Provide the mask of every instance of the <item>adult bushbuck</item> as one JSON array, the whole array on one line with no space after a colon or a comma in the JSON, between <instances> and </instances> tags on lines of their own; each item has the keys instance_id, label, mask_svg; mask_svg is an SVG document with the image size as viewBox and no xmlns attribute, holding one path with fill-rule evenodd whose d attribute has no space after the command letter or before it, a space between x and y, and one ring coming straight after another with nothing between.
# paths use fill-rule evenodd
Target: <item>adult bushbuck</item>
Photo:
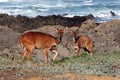
<instances>
[{"instance_id":1,"label":"adult bushbuck","mask_svg":"<svg viewBox=\"0 0 120 80\"><path fill-rule=\"evenodd\" d=\"M71 31L73 38L73 47L75 51L75 53L79 54L80 50L80 48L82 48L86 50L89 54L94 54L92 53L93 51L93 42L91 38L89 36L85 35L81 35L77 37L76 36L76 32Z\"/></svg>"},{"instance_id":2,"label":"adult bushbuck","mask_svg":"<svg viewBox=\"0 0 120 80\"><path fill-rule=\"evenodd\" d=\"M43 49L44 51L45 56L46 58L46 62L48 62L48 51L50 50L55 53L55 57L54 55L53 60L55 60L57 55L58 55L57 48L56 50L56 45L60 43L61 41L61 40L64 30L60 29L55 30L57 31L57 37L53 37L52 35L40 32L34 32L30 31L32 32L27 32L20 36L19 41L19 45L24 48L23 52L22 53L22 58L23 60L25 56L29 62L30 61L30 57L34 49Z\"/></svg>"}]
</instances>

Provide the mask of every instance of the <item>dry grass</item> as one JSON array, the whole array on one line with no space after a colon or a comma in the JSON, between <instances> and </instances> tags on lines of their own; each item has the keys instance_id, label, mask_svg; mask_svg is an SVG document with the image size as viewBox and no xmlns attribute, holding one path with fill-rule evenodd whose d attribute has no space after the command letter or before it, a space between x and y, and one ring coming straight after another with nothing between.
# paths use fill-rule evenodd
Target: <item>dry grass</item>
<instances>
[{"instance_id":1,"label":"dry grass","mask_svg":"<svg viewBox=\"0 0 120 80\"><path fill-rule=\"evenodd\" d=\"M116 77L120 76L120 62L119 55L120 57L120 52L115 52L113 53L107 53L96 55L88 55L85 53L81 54L77 56L73 56L69 58L61 60L55 61L52 62L52 61L47 64L44 62L35 59L37 58L33 57L32 56L31 62L22 61L20 57L20 55L14 55L14 58L8 58L0 56L0 72L5 72L9 73L10 71L10 74L9 74L1 75L0 74L0 78L2 76L3 78L6 76L4 75L8 75L8 79L10 75L11 76L12 76L19 79L23 80L24 78L26 79L30 78L28 79L32 80L32 78L36 78L36 80L37 80L37 77L40 77L41 79L50 80L54 79L54 78L62 80L72 80L72 75L74 80L75 77L76 79L80 77L80 75L92 75L103 76L101 75L108 76L112 76ZM15 74L11 74L13 72ZM70 73L69 75L67 74Z\"/></svg>"}]
</instances>

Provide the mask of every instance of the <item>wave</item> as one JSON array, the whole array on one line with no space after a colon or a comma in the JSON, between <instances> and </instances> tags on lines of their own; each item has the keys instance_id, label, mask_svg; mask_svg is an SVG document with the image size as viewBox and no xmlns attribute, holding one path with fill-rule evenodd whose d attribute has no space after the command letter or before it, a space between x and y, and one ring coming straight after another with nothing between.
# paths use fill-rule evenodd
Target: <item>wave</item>
<instances>
[{"instance_id":1,"label":"wave","mask_svg":"<svg viewBox=\"0 0 120 80\"><path fill-rule=\"evenodd\" d=\"M107 19L111 18L111 15L109 11L113 11L113 12L117 13L118 17L120 15L120 11L119 10L120 6L118 5L120 5L120 1L108 0L103 0L99 1L101 0L38 0L40 1L36 0L0 0L0 13L6 13L10 15L21 15L30 17L34 17L39 15L44 16L53 15L57 15L68 14L64 16L66 17L81 16L82 16L90 14L92 14L96 17L103 18L107 18ZM102 1L103 1L104 2L100 2Z\"/></svg>"},{"instance_id":2,"label":"wave","mask_svg":"<svg viewBox=\"0 0 120 80\"><path fill-rule=\"evenodd\" d=\"M0 2L8 2L10 0L0 0Z\"/></svg>"},{"instance_id":3,"label":"wave","mask_svg":"<svg viewBox=\"0 0 120 80\"><path fill-rule=\"evenodd\" d=\"M37 2L37 0L0 0L0 2Z\"/></svg>"},{"instance_id":4,"label":"wave","mask_svg":"<svg viewBox=\"0 0 120 80\"><path fill-rule=\"evenodd\" d=\"M93 2L93 0L85 0L84 3L89 4Z\"/></svg>"},{"instance_id":5,"label":"wave","mask_svg":"<svg viewBox=\"0 0 120 80\"><path fill-rule=\"evenodd\" d=\"M49 0L0 0L0 2L45 2L49 1L50 2ZM51 1L52 1L53 0L51 0ZM59 1L60 0L58 0L58 1Z\"/></svg>"}]
</instances>

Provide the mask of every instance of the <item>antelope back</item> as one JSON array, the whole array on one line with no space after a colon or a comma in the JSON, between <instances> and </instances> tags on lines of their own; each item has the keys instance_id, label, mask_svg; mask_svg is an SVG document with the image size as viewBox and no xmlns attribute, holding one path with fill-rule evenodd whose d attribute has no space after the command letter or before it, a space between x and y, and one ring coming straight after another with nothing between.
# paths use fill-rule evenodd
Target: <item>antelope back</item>
<instances>
[{"instance_id":1,"label":"antelope back","mask_svg":"<svg viewBox=\"0 0 120 80\"><path fill-rule=\"evenodd\" d=\"M30 46L34 46L36 48L45 48L50 47L54 45L56 45L54 37L48 34L47 34L40 32L28 32L24 34L20 37L20 41L24 47Z\"/></svg>"},{"instance_id":2,"label":"antelope back","mask_svg":"<svg viewBox=\"0 0 120 80\"><path fill-rule=\"evenodd\" d=\"M91 38L86 35L80 35L77 40L79 47L85 48L91 44L92 42Z\"/></svg>"}]
</instances>

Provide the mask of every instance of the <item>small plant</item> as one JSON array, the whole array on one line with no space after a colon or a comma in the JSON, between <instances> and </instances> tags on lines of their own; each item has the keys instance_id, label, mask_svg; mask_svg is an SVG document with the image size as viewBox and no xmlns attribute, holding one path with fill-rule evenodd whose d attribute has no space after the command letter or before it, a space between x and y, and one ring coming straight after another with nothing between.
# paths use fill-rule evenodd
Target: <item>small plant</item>
<instances>
[{"instance_id":1,"label":"small plant","mask_svg":"<svg viewBox=\"0 0 120 80\"><path fill-rule=\"evenodd\" d=\"M90 54L84 53L83 53L78 56L83 57L85 57L89 55Z\"/></svg>"}]
</instances>

